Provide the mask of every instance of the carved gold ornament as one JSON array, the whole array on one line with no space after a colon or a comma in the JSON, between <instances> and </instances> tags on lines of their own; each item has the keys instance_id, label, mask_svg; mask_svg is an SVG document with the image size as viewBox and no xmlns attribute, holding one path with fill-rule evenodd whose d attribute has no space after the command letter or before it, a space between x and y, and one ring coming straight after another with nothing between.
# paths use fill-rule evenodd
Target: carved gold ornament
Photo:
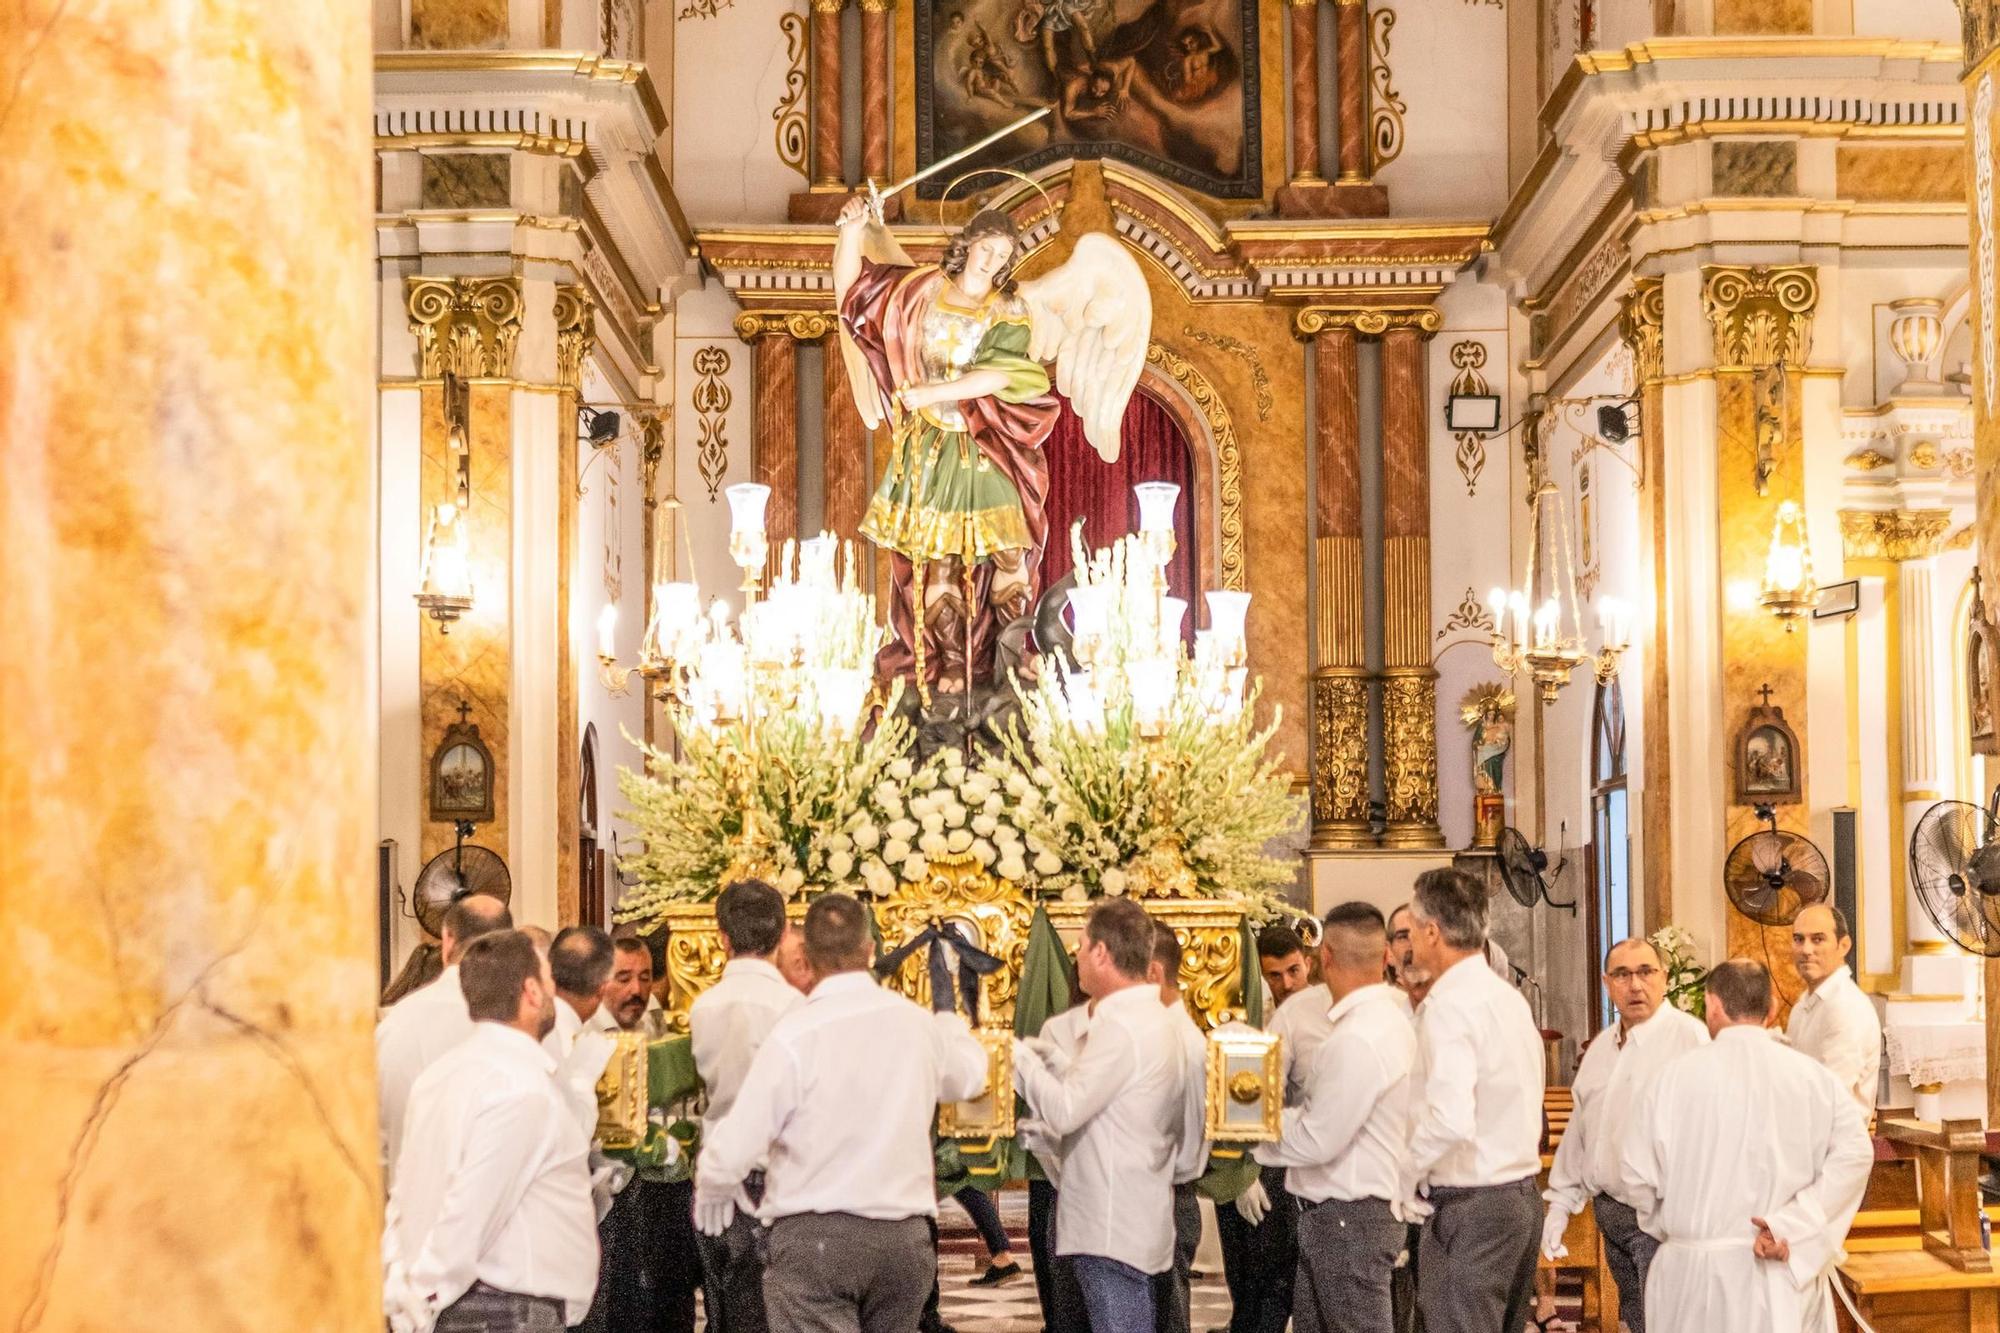
<instances>
[{"instance_id":1,"label":"carved gold ornament","mask_svg":"<svg viewBox=\"0 0 2000 1333\"><path fill-rule=\"evenodd\" d=\"M806 60L808 47L805 15L787 11L779 16L779 27L785 39L787 66L784 91L772 115L775 125L776 154L782 164L795 171L804 179L811 179L807 164L808 142L808 118L806 96L809 85Z\"/></svg>"},{"instance_id":2,"label":"carved gold ornament","mask_svg":"<svg viewBox=\"0 0 2000 1333\"><path fill-rule=\"evenodd\" d=\"M1846 464L1851 469L1862 472L1872 472L1890 465L1893 461L1890 455L1875 449L1863 449L1847 457Z\"/></svg>"},{"instance_id":3,"label":"carved gold ornament","mask_svg":"<svg viewBox=\"0 0 2000 1333\"><path fill-rule=\"evenodd\" d=\"M1973 475L1975 460L1973 451L1968 448L1960 448L1948 452L1944 458L1945 465L1951 476L1958 479L1963 479Z\"/></svg>"},{"instance_id":4,"label":"carved gold ornament","mask_svg":"<svg viewBox=\"0 0 2000 1333\"><path fill-rule=\"evenodd\" d=\"M1223 589L1241 592L1245 586L1245 549L1242 513L1242 454L1227 407L1206 376L1189 361L1156 342L1148 344L1146 362L1166 373L1187 392L1207 424L1216 444L1220 541L1219 573Z\"/></svg>"},{"instance_id":5,"label":"carved gold ornament","mask_svg":"<svg viewBox=\"0 0 2000 1333\"><path fill-rule=\"evenodd\" d=\"M557 378L558 386L574 391L580 389L582 368L595 344L594 306L587 288L581 285L559 285L556 289L555 307Z\"/></svg>"},{"instance_id":6,"label":"carved gold ornament","mask_svg":"<svg viewBox=\"0 0 2000 1333\"><path fill-rule=\"evenodd\" d=\"M1205 1137L1216 1143L1270 1142L1280 1137L1283 1089L1282 1040L1269 1033L1233 1024L1209 1033L1206 1060Z\"/></svg>"},{"instance_id":7,"label":"carved gold ornament","mask_svg":"<svg viewBox=\"0 0 2000 1333\"><path fill-rule=\"evenodd\" d=\"M1770 267L1704 266L1703 310L1713 329L1715 359L1720 368L1752 368L1780 364L1803 367L1810 354L1813 316L1819 292L1814 269L1807 267Z\"/></svg>"},{"instance_id":8,"label":"carved gold ornament","mask_svg":"<svg viewBox=\"0 0 2000 1333\"><path fill-rule=\"evenodd\" d=\"M1396 159L1402 151L1405 139L1404 117L1408 106L1393 85L1389 61L1391 32L1398 19L1394 9L1382 8L1369 15L1369 68L1372 109L1370 124L1372 169L1376 172Z\"/></svg>"},{"instance_id":9,"label":"carved gold ornament","mask_svg":"<svg viewBox=\"0 0 2000 1333\"><path fill-rule=\"evenodd\" d=\"M1384 675L1382 699L1384 739L1384 768L1388 820L1393 824L1436 824L1438 807L1435 702L1435 673L1428 667L1386 671Z\"/></svg>"},{"instance_id":10,"label":"carved gold ornament","mask_svg":"<svg viewBox=\"0 0 2000 1333\"><path fill-rule=\"evenodd\" d=\"M938 1132L946 1137L986 1139L1012 1137L1016 1129L1012 1063L1014 1038L1010 1027L987 1026L975 1030L974 1035L987 1054L987 1085L977 1097L943 1104L939 1108Z\"/></svg>"},{"instance_id":11,"label":"carved gold ornament","mask_svg":"<svg viewBox=\"0 0 2000 1333\"><path fill-rule=\"evenodd\" d=\"M609 1035L614 1050L596 1084L599 1118L595 1137L603 1148L616 1150L636 1148L644 1140L648 1122L649 1068L646 1033L638 1031L620 1031Z\"/></svg>"},{"instance_id":12,"label":"carved gold ornament","mask_svg":"<svg viewBox=\"0 0 2000 1333\"><path fill-rule=\"evenodd\" d=\"M1313 730L1311 798L1315 825L1366 824L1367 812L1368 681L1364 670L1356 668L1345 671L1331 671L1314 676L1311 695Z\"/></svg>"},{"instance_id":13,"label":"carved gold ornament","mask_svg":"<svg viewBox=\"0 0 2000 1333\"><path fill-rule=\"evenodd\" d=\"M1941 454L1937 445L1930 441L1919 441L1911 446L1907 454L1907 459L1912 467L1922 470L1933 470L1939 467L1941 462Z\"/></svg>"},{"instance_id":14,"label":"carved gold ornament","mask_svg":"<svg viewBox=\"0 0 2000 1333\"><path fill-rule=\"evenodd\" d=\"M436 277L407 278L407 313L418 344L420 378L435 379L449 372L462 379L510 378L521 327L522 301L518 278Z\"/></svg>"},{"instance_id":15,"label":"carved gold ornament","mask_svg":"<svg viewBox=\"0 0 2000 1333\"><path fill-rule=\"evenodd\" d=\"M1928 557L1938 553L1951 522L1950 510L1840 511L1840 518L1845 559L1879 559L1899 562Z\"/></svg>"},{"instance_id":16,"label":"carved gold ornament","mask_svg":"<svg viewBox=\"0 0 2000 1333\"><path fill-rule=\"evenodd\" d=\"M831 311L744 311L735 317L732 327L739 338L746 342L753 342L761 336L787 335L797 341L814 342L824 338L837 327L837 319Z\"/></svg>"},{"instance_id":17,"label":"carved gold ornament","mask_svg":"<svg viewBox=\"0 0 2000 1333\"><path fill-rule=\"evenodd\" d=\"M1632 290L1622 301L1620 316L1620 337L1633 356L1635 384L1640 385L1659 379L1663 373L1664 288L1661 278L1634 278Z\"/></svg>"},{"instance_id":18,"label":"carved gold ornament","mask_svg":"<svg viewBox=\"0 0 2000 1333\"><path fill-rule=\"evenodd\" d=\"M1238 1072L1230 1078L1228 1089L1231 1100L1245 1104L1257 1101L1261 1096L1265 1081L1260 1075L1246 1070Z\"/></svg>"},{"instance_id":19,"label":"carved gold ornament","mask_svg":"<svg viewBox=\"0 0 2000 1333\"><path fill-rule=\"evenodd\" d=\"M1183 335L1198 343L1211 346L1228 353L1245 362L1251 371L1254 398L1259 422L1268 421L1274 404L1274 395L1268 375L1255 348L1228 334L1215 333L1187 324L1183 326Z\"/></svg>"},{"instance_id":20,"label":"carved gold ornament","mask_svg":"<svg viewBox=\"0 0 2000 1333\"><path fill-rule=\"evenodd\" d=\"M728 349L719 345L707 345L694 352L692 367L698 378L689 399L697 415L697 466L711 502L717 499L728 465L726 412L732 400L732 393L725 379L732 363Z\"/></svg>"},{"instance_id":21,"label":"carved gold ornament","mask_svg":"<svg viewBox=\"0 0 2000 1333\"><path fill-rule=\"evenodd\" d=\"M1442 326L1442 314L1434 307L1339 307L1308 305L1300 309L1294 317L1294 334L1303 339L1331 329L1350 329L1360 336L1380 337L1391 328L1412 328L1427 337L1435 334Z\"/></svg>"}]
</instances>

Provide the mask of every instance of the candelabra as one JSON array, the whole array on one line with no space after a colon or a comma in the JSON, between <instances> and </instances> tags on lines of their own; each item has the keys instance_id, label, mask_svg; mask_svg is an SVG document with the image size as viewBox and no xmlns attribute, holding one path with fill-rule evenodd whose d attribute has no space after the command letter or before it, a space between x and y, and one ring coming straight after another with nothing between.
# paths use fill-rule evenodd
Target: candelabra
<instances>
[{"instance_id":1,"label":"candelabra","mask_svg":"<svg viewBox=\"0 0 2000 1333\"><path fill-rule=\"evenodd\" d=\"M1497 667L1509 673L1526 670L1539 688L1542 701L1552 704L1578 665L1590 664L1599 683L1608 683L1616 674L1619 656L1629 644L1628 610L1616 599L1607 597L1598 602L1601 648L1594 655L1585 646L1573 558L1560 494L1553 482L1544 482L1538 489L1532 511L1526 580L1520 590L1492 589L1487 602L1493 619L1492 652ZM1552 559L1537 561L1544 540L1552 542ZM1537 587L1538 562L1543 568L1543 586Z\"/></svg>"}]
</instances>

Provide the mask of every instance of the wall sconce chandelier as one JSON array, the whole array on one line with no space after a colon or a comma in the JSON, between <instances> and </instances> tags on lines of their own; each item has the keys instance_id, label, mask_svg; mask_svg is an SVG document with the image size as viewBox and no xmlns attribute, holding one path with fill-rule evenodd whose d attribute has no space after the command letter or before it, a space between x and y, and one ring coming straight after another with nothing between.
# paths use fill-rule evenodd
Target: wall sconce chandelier
<instances>
[{"instance_id":1,"label":"wall sconce chandelier","mask_svg":"<svg viewBox=\"0 0 2000 1333\"><path fill-rule=\"evenodd\" d=\"M465 384L453 374L447 373L442 384L448 443L455 468L454 499L431 507L424 545L416 603L448 634L451 624L473 608L474 598L467 534L469 503L469 427L468 394Z\"/></svg>"},{"instance_id":2,"label":"wall sconce chandelier","mask_svg":"<svg viewBox=\"0 0 2000 1333\"><path fill-rule=\"evenodd\" d=\"M1544 481L1537 490L1532 510L1526 579L1520 589L1493 588L1487 601L1493 618L1492 651L1496 666L1509 673L1526 670L1539 687L1542 701L1551 704L1579 665L1590 664L1599 683L1608 683L1616 674L1619 655L1629 646L1628 610L1616 598L1604 597L1597 602L1602 646L1594 655L1586 649L1569 531L1559 491L1553 482ZM1547 560L1541 558L1544 539L1552 544ZM1537 583L1537 564L1543 568L1541 587Z\"/></svg>"},{"instance_id":3,"label":"wall sconce chandelier","mask_svg":"<svg viewBox=\"0 0 2000 1333\"><path fill-rule=\"evenodd\" d=\"M1795 501L1786 500L1778 507L1767 555L1759 603L1783 622L1788 633L1795 632L1799 621L1818 606L1822 593L1814 577L1803 512Z\"/></svg>"}]
</instances>

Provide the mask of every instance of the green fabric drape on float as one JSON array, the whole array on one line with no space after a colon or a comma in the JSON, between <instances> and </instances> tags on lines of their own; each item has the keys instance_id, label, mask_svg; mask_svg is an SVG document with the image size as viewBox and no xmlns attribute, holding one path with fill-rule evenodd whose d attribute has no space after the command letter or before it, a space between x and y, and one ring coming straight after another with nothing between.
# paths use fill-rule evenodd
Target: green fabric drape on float
<instances>
[{"instance_id":1,"label":"green fabric drape on float","mask_svg":"<svg viewBox=\"0 0 2000 1333\"><path fill-rule=\"evenodd\" d=\"M1045 910L1038 906L1031 921L1022 974L1016 1000L1013 1031L1018 1038L1037 1036L1048 1019L1070 1007L1074 978L1072 963Z\"/></svg>"}]
</instances>

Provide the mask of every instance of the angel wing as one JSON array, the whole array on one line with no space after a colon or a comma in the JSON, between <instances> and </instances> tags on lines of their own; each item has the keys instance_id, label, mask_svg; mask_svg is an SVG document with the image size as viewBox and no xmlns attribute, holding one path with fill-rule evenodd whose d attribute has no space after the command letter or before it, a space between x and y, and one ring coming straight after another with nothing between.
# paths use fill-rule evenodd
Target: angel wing
<instances>
[{"instance_id":1,"label":"angel wing","mask_svg":"<svg viewBox=\"0 0 2000 1333\"><path fill-rule=\"evenodd\" d=\"M844 324L839 322L836 307L840 352L846 369L849 388L862 421L871 432L880 427L888 414L888 405L867 361ZM867 222L863 228L861 251L863 258L877 264L910 267L915 263L878 217Z\"/></svg>"},{"instance_id":2,"label":"angel wing","mask_svg":"<svg viewBox=\"0 0 2000 1333\"><path fill-rule=\"evenodd\" d=\"M1067 261L1043 277L1020 284L1018 291L1030 311L1030 356L1054 364L1055 383L1081 418L1087 439L1106 462L1115 462L1119 453L1122 418L1145 361L1151 322L1150 294L1136 261L1120 243L1104 233L1083 234Z\"/></svg>"}]
</instances>

